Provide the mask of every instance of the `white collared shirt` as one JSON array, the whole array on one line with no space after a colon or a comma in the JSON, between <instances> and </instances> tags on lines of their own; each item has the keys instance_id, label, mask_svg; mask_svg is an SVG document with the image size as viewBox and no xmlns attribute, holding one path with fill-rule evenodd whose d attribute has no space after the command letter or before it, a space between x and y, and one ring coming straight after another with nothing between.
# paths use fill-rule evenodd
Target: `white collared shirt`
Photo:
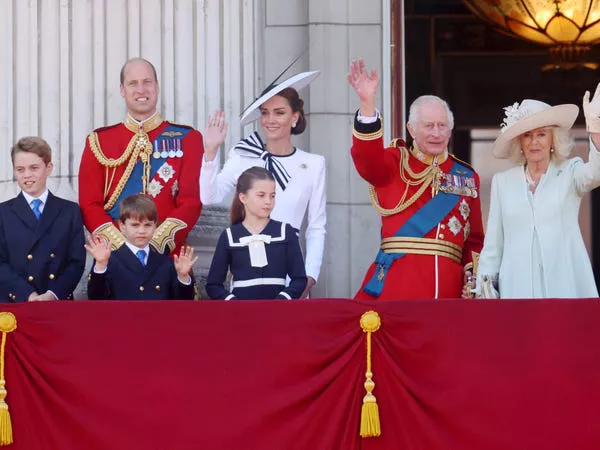
<instances>
[{"instance_id":1,"label":"white collared shirt","mask_svg":"<svg viewBox=\"0 0 600 450\"><path fill-rule=\"evenodd\" d=\"M30 195L23 191L21 192L31 209L32 205L33 204L31 204L33 200L38 199L42 202L39 208L41 214L42 213L43 213L44 208L48 198L49 192L50 191L46 188L44 192L38 197L34 197Z\"/></svg>"}]
</instances>

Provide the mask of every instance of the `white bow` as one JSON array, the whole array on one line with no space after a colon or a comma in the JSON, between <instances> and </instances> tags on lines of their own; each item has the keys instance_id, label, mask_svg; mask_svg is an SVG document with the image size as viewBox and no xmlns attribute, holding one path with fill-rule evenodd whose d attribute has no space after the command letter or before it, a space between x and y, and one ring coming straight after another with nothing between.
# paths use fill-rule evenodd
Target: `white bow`
<instances>
[{"instance_id":1,"label":"white bow","mask_svg":"<svg viewBox=\"0 0 600 450\"><path fill-rule=\"evenodd\" d=\"M248 246L249 250L251 266L254 267L263 267L268 264L265 247L265 243L269 244L271 241L271 235L266 235L259 234L257 235L252 235L239 238L240 245Z\"/></svg>"}]
</instances>

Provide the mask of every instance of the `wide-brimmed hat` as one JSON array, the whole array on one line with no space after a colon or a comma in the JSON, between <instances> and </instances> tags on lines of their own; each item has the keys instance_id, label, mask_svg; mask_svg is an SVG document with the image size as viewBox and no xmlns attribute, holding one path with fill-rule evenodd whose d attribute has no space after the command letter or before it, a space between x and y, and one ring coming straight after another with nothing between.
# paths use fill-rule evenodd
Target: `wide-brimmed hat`
<instances>
[{"instance_id":1,"label":"wide-brimmed hat","mask_svg":"<svg viewBox=\"0 0 600 450\"><path fill-rule=\"evenodd\" d=\"M321 72L319 69L315 71L303 72L295 75L287 79L279 84L273 85L268 88L248 107L243 111L240 120L240 125L245 125L259 118L260 116L260 106L267 101L285 89L289 87L293 88L297 91L307 86L318 77Z\"/></svg>"},{"instance_id":2,"label":"wide-brimmed hat","mask_svg":"<svg viewBox=\"0 0 600 450\"><path fill-rule=\"evenodd\" d=\"M510 151L513 139L528 131L543 127L556 126L567 130L572 127L579 113L579 107L574 104L564 104L552 106L540 101L531 99L524 99L520 104L517 102L510 106L504 108L505 112L505 117L501 126L501 133L494 143L493 150L494 156L498 158L505 158L510 157Z\"/></svg>"}]
</instances>

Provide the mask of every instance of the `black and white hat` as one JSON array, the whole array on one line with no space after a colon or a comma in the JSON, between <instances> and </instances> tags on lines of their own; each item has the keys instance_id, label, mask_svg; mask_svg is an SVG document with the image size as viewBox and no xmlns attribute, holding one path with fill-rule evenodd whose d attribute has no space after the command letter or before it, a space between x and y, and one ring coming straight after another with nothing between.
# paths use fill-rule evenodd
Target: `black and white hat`
<instances>
[{"instance_id":1,"label":"black and white hat","mask_svg":"<svg viewBox=\"0 0 600 450\"><path fill-rule=\"evenodd\" d=\"M240 119L240 124L245 125L259 118L260 116L260 106L267 101L285 89L289 87L293 88L297 91L307 86L319 76L321 72L319 69L315 71L303 72L295 75L287 79L279 84L275 84L269 87L248 107L242 112Z\"/></svg>"}]
</instances>

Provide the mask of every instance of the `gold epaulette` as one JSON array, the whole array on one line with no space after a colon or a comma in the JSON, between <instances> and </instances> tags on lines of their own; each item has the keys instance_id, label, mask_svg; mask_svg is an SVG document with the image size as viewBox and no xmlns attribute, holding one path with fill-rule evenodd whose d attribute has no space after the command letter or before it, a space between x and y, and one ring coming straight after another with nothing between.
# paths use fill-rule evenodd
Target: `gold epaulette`
<instances>
[{"instance_id":1,"label":"gold epaulette","mask_svg":"<svg viewBox=\"0 0 600 450\"><path fill-rule=\"evenodd\" d=\"M158 252L164 254L168 246L169 251L173 251L175 247L175 235L178 231L186 228L187 224L179 219L173 218L167 218L155 231L150 243Z\"/></svg>"},{"instance_id":2,"label":"gold epaulette","mask_svg":"<svg viewBox=\"0 0 600 450\"><path fill-rule=\"evenodd\" d=\"M92 234L97 235L104 237L110 244L113 251L121 247L125 242L125 238L121 232L117 228L113 223L107 223L97 228Z\"/></svg>"}]
</instances>

